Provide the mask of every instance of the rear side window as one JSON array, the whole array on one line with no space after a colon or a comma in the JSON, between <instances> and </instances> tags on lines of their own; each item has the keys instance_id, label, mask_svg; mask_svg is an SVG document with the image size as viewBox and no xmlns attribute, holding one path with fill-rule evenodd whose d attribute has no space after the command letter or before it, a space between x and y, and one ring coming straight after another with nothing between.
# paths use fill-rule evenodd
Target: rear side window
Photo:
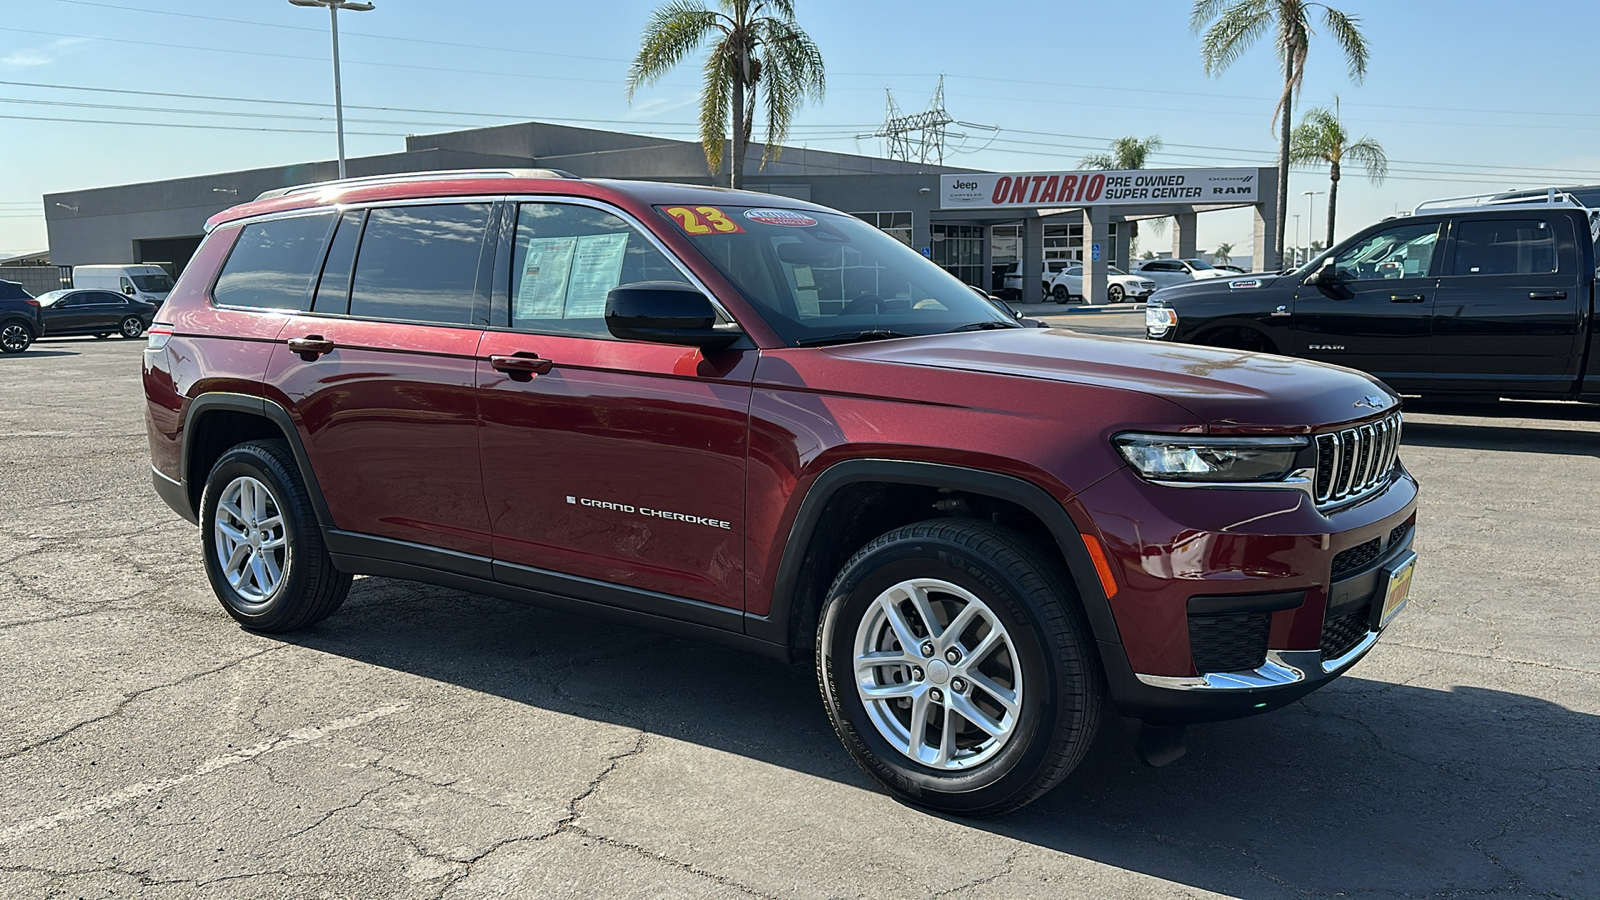
<instances>
[{"instance_id":1,"label":"rear side window","mask_svg":"<svg viewBox=\"0 0 1600 900\"><path fill-rule=\"evenodd\" d=\"M616 215L590 207L552 203L524 203L519 207L512 260L510 320L512 327L548 333L611 338L603 320L607 294L618 285L649 281L686 282L680 271L639 232Z\"/></svg>"},{"instance_id":2,"label":"rear side window","mask_svg":"<svg viewBox=\"0 0 1600 900\"><path fill-rule=\"evenodd\" d=\"M369 214L353 274L349 312L355 316L467 326L472 320L477 274L492 207L491 203L427 205L372 209Z\"/></svg>"},{"instance_id":3,"label":"rear side window","mask_svg":"<svg viewBox=\"0 0 1600 900\"><path fill-rule=\"evenodd\" d=\"M0 281L0 299L10 300L17 299L27 299L29 296L19 283L4 281Z\"/></svg>"},{"instance_id":4,"label":"rear side window","mask_svg":"<svg viewBox=\"0 0 1600 900\"><path fill-rule=\"evenodd\" d=\"M1461 222L1457 234L1453 275L1507 275L1551 274L1558 270L1554 230L1549 222L1542 220L1466 220Z\"/></svg>"},{"instance_id":5,"label":"rear side window","mask_svg":"<svg viewBox=\"0 0 1600 900\"><path fill-rule=\"evenodd\" d=\"M269 309L305 310L309 303L311 285L331 223L331 215L321 214L273 220L246 225L238 236L213 290L213 299L218 305Z\"/></svg>"}]
</instances>

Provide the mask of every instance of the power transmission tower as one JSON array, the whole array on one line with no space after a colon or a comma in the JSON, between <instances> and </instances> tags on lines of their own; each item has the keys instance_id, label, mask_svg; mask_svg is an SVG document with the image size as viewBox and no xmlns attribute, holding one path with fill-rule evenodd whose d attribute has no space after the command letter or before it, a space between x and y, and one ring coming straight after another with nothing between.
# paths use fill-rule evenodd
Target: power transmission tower
<instances>
[{"instance_id":1,"label":"power transmission tower","mask_svg":"<svg viewBox=\"0 0 1600 900\"><path fill-rule=\"evenodd\" d=\"M925 163L943 164L945 155L946 127L956 122L944 108L944 78L941 74L928 108L922 112L906 115L901 113L890 90L886 88L887 104L886 119L882 127L870 136L886 139L888 159Z\"/></svg>"}]
</instances>

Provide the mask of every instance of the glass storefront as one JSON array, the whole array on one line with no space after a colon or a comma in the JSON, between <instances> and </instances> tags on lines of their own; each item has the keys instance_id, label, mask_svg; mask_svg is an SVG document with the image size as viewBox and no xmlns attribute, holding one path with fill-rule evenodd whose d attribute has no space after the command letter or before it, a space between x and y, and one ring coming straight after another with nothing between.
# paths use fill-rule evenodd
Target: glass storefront
<instances>
[{"instance_id":1,"label":"glass storefront","mask_svg":"<svg viewBox=\"0 0 1600 900\"><path fill-rule=\"evenodd\" d=\"M979 225L947 225L935 224L930 226L931 256L933 261L967 284L982 287L988 281L983 270L984 228Z\"/></svg>"}]
</instances>

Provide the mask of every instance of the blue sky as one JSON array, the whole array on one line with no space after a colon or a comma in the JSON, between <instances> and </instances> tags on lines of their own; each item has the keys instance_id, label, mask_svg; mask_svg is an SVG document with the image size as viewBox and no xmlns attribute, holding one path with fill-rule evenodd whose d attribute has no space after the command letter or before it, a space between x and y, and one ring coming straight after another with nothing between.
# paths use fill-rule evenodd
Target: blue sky
<instances>
[{"instance_id":1,"label":"blue sky","mask_svg":"<svg viewBox=\"0 0 1600 900\"><path fill-rule=\"evenodd\" d=\"M925 2L796 0L799 21L818 43L830 69L826 101L800 113L790 143L835 150L880 154L880 142L856 137L882 123L887 86L905 112L921 109L944 72L947 108L957 120L1001 129L963 128L950 163L997 170L1067 169L1117 135L1160 135L1167 146L1153 166L1270 165L1276 157L1271 115L1280 82L1270 44L1261 43L1218 79L1205 77L1187 20L1188 0ZM32 0L8 5L0 28L0 250L17 252L45 247L42 193L330 158L334 150L327 16L280 0ZM1389 153L1392 175L1381 187L1352 172L1341 182L1340 235L1423 200L1514 187L1600 182L1600 107L1593 101L1598 65L1578 35L1600 35L1600 4L1591 0L1533 0L1513 5L1477 0L1335 0L1336 6L1360 18L1373 52L1366 82L1353 85L1335 46L1322 34L1313 39L1303 109L1340 97L1348 129L1377 139ZM576 2L376 0L376 11L340 15L349 155L400 151L404 135L538 118L692 139L699 66L690 64L626 103L623 76L653 2L626 0ZM1250 217L1236 212L1201 217L1201 246L1225 241L1249 251ZM1310 238L1304 190L1327 190L1325 172L1296 171L1290 185L1302 244ZM134 91L285 102L275 104L120 93ZM1325 195L1312 198L1316 235L1323 233Z\"/></svg>"}]
</instances>

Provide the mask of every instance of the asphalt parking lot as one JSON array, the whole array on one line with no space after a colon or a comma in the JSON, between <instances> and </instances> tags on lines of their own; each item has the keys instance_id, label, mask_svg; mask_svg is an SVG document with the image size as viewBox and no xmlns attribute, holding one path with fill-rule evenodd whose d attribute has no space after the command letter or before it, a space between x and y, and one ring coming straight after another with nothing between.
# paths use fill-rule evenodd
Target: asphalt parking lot
<instances>
[{"instance_id":1,"label":"asphalt parking lot","mask_svg":"<svg viewBox=\"0 0 1600 900\"><path fill-rule=\"evenodd\" d=\"M969 822L929 815L888 800L854 768L828 726L810 672L704 645L438 588L379 578L359 578L342 612L306 633L281 638L242 632L213 599L201 567L198 533L159 502L150 487L138 369L141 342L64 339L0 360L0 896L33 898L490 897L906 897L1592 898L1600 895L1600 580L1595 571L1600 534L1600 407L1530 403L1409 410L1403 459L1423 483L1414 599L1375 650L1346 677L1284 710L1247 720L1190 729L1189 755L1162 770L1136 764L1126 732L1108 726L1088 761L1050 796L1007 818ZM1123 312L1061 316L1072 328L1136 333L1142 317Z\"/></svg>"}]
</instances>

